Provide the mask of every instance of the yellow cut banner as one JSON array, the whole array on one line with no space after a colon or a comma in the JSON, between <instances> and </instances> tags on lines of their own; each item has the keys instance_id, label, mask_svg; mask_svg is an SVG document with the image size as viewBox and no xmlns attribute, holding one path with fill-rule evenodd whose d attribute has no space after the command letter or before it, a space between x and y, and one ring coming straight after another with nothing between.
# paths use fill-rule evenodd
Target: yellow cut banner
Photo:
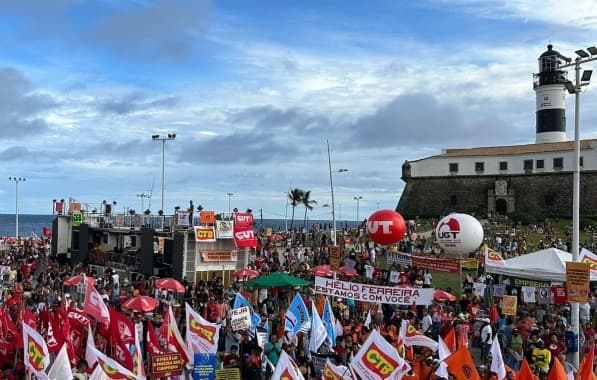
<instances>
[{"instance_id":1,"label":"yellow cut banner","mask_svg":"<svg viewBox=\"0 0 597 380\"><path fill-rule=\"evenodd\" d=\"M566 262L566 281L567 297L568 301L577 302L588 302L588 295L590 287L590 263L581 262Z\"/></svg>"}]
</instances>

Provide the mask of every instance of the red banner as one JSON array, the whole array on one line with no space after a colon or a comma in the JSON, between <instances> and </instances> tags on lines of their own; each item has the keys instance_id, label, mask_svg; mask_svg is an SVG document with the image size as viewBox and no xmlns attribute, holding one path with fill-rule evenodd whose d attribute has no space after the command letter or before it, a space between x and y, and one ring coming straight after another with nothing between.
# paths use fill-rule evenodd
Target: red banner
<instances>
[{"instance_id":1,"label":"red banner","mask_svg":"<svg viewBox=\"0 0 597 380\"><path fill-rule=\"evenodd\" d=\"M425 268L432 271L438 271L452 273L459 273L459 259L441 258L436 258L421 256L411 255L412 265L421 268Z\"/></svg>"},{"instance_id":2,"label":"red banner","mask_svg":"<svg viewBox=\"0 0 597 380\"><path fill-rule=\"evenodd\" d=\"M240 213L236 212L238 213L234 213L234 237L236 248L256 247L257 243L255 235L253 229L253 215L249 213Z\"/></svg>"}]
</instances>

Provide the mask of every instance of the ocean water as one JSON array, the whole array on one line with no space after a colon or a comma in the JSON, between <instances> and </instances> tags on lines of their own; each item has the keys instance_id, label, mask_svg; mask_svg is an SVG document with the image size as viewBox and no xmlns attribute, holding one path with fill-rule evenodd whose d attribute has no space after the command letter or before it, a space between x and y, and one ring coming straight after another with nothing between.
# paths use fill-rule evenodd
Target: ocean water
<instances>
[{"instance_id":1,"label":"ocean water","mask_svg":"<svg viewBox=\"0 0 597 380\"><path fill-rule=\"evenodd\" d=\"M19 214L19 232L20 236L29 237L33 232L39 236L42 236L43 227L52 228L53 215L43 215ZM275 231L282 231L286 229L286 225L290 228L291 224L291 220L277 219L261 219L256 215L254 221L254 229L258 230L267 228L271 228ZM0 236L15 236L16 232L15 219L15 214L0 214ZM319 224L329 228L332 224L332 220L308 220L306 227L308 231L314 224ZM336 220L336 227L339 229L346 227L352 227L356 225L355 221ZM302 228L304 223L302 219L294 219L294 228Z\"/></svg>"}]
</instances>

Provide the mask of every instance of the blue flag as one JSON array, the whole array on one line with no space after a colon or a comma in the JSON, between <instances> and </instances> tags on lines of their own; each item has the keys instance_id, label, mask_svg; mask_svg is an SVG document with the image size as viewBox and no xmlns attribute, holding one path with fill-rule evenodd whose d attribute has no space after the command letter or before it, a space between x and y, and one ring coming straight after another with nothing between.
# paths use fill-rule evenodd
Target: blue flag
<instances>
[{"instance_id":1,"label":"blue flag","mask_svg":"<svg viewBox=\"0 0 597 380\"><path fill-rule=\"evenodd\" d=\"M253 307L252 306L244 296L239 292L240 293L236 293L235 301L234 302L233 309L236 309L244 306L248 306L249 307L251 311L253 311Z\"/></svg>"},{"instance_id":2,"label":"blue flag","mask_svg":"<svg viewBox=\"0 0 597 380\"><path fill-rule=\"evenodd\" d=\"M333 313L331 305L328 298L326 296L322 317L322 321L327 333L327 340L331 347L335 347L336 343L335 321L335 317Z\"/></svg>"},{"instance_id":3,"label":"blue flag","mask_svg":"<svg viewBox=\"0 0 597 380\"><path fill-rule=\"evenodd\" d=\"M309 313L307 308L301 296L297 293L293 299L289 307L286 311L285 320L285 332L288 332L287 335L289 339L293 338L300 330L303 325L309 321Z\"/></svg>"}]
</instances>

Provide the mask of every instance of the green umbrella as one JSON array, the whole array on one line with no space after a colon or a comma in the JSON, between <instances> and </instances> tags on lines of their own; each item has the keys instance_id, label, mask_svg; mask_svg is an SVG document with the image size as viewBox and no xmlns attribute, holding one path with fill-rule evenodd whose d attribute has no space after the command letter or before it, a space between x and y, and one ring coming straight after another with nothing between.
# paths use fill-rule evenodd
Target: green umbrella
<instances>
[{"instance_id":1,"label":"green umbrella","mask_svg":"<svg viewBox=\"0 0 597 380\"><path fill-rule=\"evenodd\" d=\"M249 281L244 285L249 288L264 288L285 287L310 286L311 282L300 278L289 275L285 273L279 272L275 272L265 276L259 277L255 279Z\"/></svg>"}]
</instances>

